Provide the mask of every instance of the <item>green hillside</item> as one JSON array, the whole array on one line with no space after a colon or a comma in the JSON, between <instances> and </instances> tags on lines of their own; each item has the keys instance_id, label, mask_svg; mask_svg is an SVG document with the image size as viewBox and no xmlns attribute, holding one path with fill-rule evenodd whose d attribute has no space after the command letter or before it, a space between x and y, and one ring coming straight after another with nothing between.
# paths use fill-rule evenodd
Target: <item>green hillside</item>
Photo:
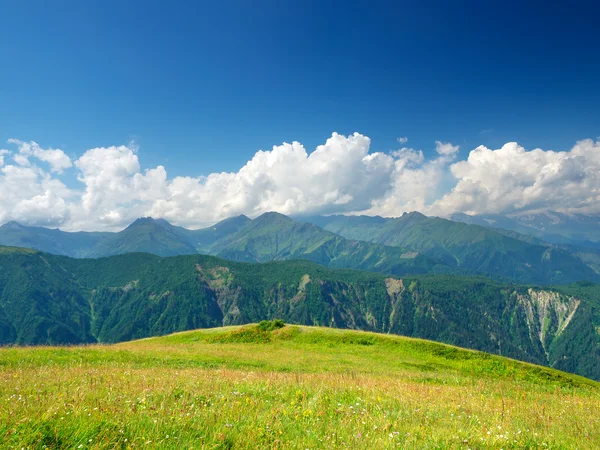
<instances>
[{"instance_id":1,"label":"green hillside","mask_svg":"<svg viewBox=\"0 0 600 450\"><path fill-rule=\"evenodd\" d=\"M77 448L96 449L129 448L290 448L354 448L358 449L389 448L596 448L600 445L599 384L584 378L491 355L420 340L362 332L291 326L267 332L254 325L187 332L109 346L14 348L0 348L0 441L7 448Z\"/></svg>"},{"instance_id":2,"label":"green hillside","mask_svg":"<svg viewBox=\"0 0 600 450\"><path fill-rule=\"evenodd\" d=\"M190 329L249 323L278 316L291 323L368 330L425 338L513 357L600 379L599 302L593 293L598 286L585 284L551 289L512 285L478 277L428 276L393 277L358 271L329 269L307 261L272 262L261 264L238 263L207 256L193 255L162 258L153 255L137 253L97 259L76 259L13 249L0 253L0 342L6 344L61 344L123 341Z\"/></svg>"},{"instance_id":3,"label":"green hillside","mask_svg":"<svg viewBox=\"0 0 600 450\"><path fill-rule=\"evenodd\" d=\"M397 218L390 218L359 216L316 216L302 219L346 238L372 242L387 246L396 246L438 259L451 266L487 275L499 279L504 279L517 282L546 284L569 283L580 280L600 281L599 274L594 265L588 263L564 248L559 248L514 232L507 233L476 225L467 224L434 217L428 217L414 211Z\"/></svg>"}]
</instances>

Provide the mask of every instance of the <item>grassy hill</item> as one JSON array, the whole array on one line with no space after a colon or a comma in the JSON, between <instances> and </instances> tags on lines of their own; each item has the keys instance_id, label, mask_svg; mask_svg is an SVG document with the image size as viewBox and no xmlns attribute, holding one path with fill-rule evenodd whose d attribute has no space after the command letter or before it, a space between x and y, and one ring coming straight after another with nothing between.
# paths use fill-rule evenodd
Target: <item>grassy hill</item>
<instances>
[{"instance_id":1,"label":"grassy hill","mask_svg":"<svg viewBox=\"0 0 600 450\"><path fill-rule=\"evenodd\" d=\"M409 275L397 277L351 270L330 269L307 261L270 262L262 264L233 262L208 256L194 255L161 258L150 254L134 253L98 259L76 259L17 249L0 250L0 343L28 345L118 342L192 329L242 324L278 317L293 323L384 332L430 339L516 358L600 379L600 303L597 298L598 286L590 283L552 289L503 283L480 277L426 276Z\"/></svg>"},{"instance_id":2,"label":"grassy hill","mask_svg":"<svg viewBox=\"0 0 600 450\"><path fill-rule=\"evenodd\" d=\"M291 326L268 332L251 325L188 332L107 346L0 348L0 440L6 448L214 448L363 448L596 448L600 445L599 384L588 379L492 355L421 340L345 330Z\"/></svg>"}]
</instances>

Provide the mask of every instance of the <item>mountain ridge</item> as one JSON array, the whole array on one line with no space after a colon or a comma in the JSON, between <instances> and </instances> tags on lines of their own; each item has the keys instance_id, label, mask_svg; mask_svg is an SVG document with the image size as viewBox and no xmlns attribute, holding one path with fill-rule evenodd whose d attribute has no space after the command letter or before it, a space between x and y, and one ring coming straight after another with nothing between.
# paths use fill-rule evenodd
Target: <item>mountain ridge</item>
<instances>
[{"instance_id":1,"label":"mountain ridge","mask_svg":"<svg viewBox=\"0 0 600 450\"><path fill-rule=\"evenodd\" d=\"M242 215L226 219L208 228L191 230L176 226L163 219L139 218L122 231L115 233L72 233L10 223L0 227L0 244L34 248L51 253L77 257L100 257L132 252L148 252L163 256L200 253L216 255L232 260L264 262L270 260L304 258L330 267L351 268L399 275L407 273L452 273L459 274L480 273L500 279L531 283L560 284L586 279L594 281L600 280L600 255L571 248L557 246L512 231L500 230L427 216L417 212L406 213L398 218L385 218L377 216L316 216L294 219L276 212L267 212L254 219Z\"/></svg>"},{"instance_id":2,"label":"mountain ridge","mask_svg":"<svg viewBox=\"0 0 600 450\"><path fill-rule=\"evenodd\" d=\"M597 280L599 275L597 267L582 260L578 254L513 232L503 233L497 230L435 217L428 217L418 213L408 213L398 218L386 218L366 216L310 216L299 219L319 225L324 229L350 239L356 239L388 246L399 246L440 260L451 266L464 268L475 272L516 281L552 284L575 281L578 276L582 279Z\"/></svg>"}]
</instances>

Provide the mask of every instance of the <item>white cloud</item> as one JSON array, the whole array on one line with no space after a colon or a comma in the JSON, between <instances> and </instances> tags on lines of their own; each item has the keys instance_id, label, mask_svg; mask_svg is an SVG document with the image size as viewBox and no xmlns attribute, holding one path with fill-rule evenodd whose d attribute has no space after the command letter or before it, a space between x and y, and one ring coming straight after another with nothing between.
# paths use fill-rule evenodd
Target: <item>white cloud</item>
<instances>
[{"instance_id":1,"label":"white cloud","mask_svg":"<svg viewBox=\"0 0 600 450\"><path fill-rule=\"evenodd\" d=\"M201 220L212 221L241 213L253 215L272 210L276 210L286 214L308 212L334 212L369 208L372 200L385 194L390 185L390 177L393 170L393 157L380 153L369 153L370 139L357 133L347 137L334 133L325 143L309 154L299 142L281 144L270 151L260 151L236 173L216 173L201 178L177 177L168 184L168 196L154 202L149 213L185 223L197 223Z\"/></svg>"},{"instance_id":2,"label":"white cloud","mask_svg":"<svg viewBox=\"0 0 600 450\"><path fill-rule=\"evenodd\" d=\"M408 142L408 138L406 137L399 137L397 138L397 142L398 142L403 145L407 143Z\"/></svg>"},{"instance_id":3,"label":"white cloud","mask_svg":"<svg viewBox=\"0 0 600 450\"><path fill-rule=\"evenodd\" d=\"M459 211L470 213L512 213L549 210L600 213L600 141L587 140L580 141L569 151L556 152L539 149L528 151L514 142L506 144L499 149L493 150L481 146L470 152L467 160L454 163L450 168L452 174L457 181L452 190L435 203L431 208L443 214Z\"/></svg>"},{"instance_id":4,"label":"white cloud","mask_svg":"<svg viewBox=\"0 0 600 450\"><path fill-rule=\"evenodd\" d=\"M17 154L13 156L13 159L15 163L21 166L26 167L30 166L30 162L27 156L21 154Z\"/></svg>"},{"instance_id":5,"label":"white cloud","mask_svg":"<svg viewBox=\"0 0 600 450\"><path fill-rule=\"evenodd\" d=\"M39 223L44 211L57 222L64 218L63 227L67 229L120 229L139 216L163 217L178 224L192 227L203 226L233 215L242 214L257 215L265 211L276 210L287 214L307 212L338 212L369 209L373 199L384 196L391 186L391 178L395 165L393 156L381 153L369 153L370 139L357 133L347 137L334 133L326 142L310 153L298 142L281 144L268 151L260 151L236 173L214 173L204 177L176 177L170 180L163 166L142 171L137 153L132 145L90 149L73 163L83 190L75 191L60 187L62 203L43 189L42 180L59 180L33 163L28 167L10 166L12 171L29 169L32 178L28 183L31 187L23 199L17 199L16 193L11 201L16 204L4 215L29 223ZM34 155L34 151L25 150L23 156Z\"/></svg>"},{"instance_id":6,"label":"white cloud","mask_svg":"<svg viewBox=\"0 0 600 450\"><path fill-rule=\"evenodd\" d=\"M15 139L9 139L7 143L16 144L19 148L19 153L13 157L17 164L24 166L29 166L30 164L29 157L34 157L49 164L51 172L61 173L66 169L72 166L72 163L69 157L60 149L42 149L35 141L26 142Z\"/></svg>"},{"instance_id":7,"label":"white cloud","mask_svg":"<svg viewBox=\"0 0 600 450\"><path fill-rule=\"evenodd\" d=\"M0 167L4 165L4 157L5 155L9 155L11 152L8 150L4 149L0 149Z\"/></svg>"},{"instance_id":8,"label":"white cloud","mask_svg":"<svg viewBox=\"0 0 600 450\"><path fill-rule=\"evenodd\" d=\"M50 190L45 190L44 192L30 198L24 199L17 203L14 209L14 216L17 221L23 221L40 225L52 226L64 223L69 216L66 201L55 193Z\"/></svg>"},{"instance_id":9,"label":"white cloud","mask_svg":"<svg viewBox=\"0 0 600 450\"><path fill-rule=\"evenodd\" d=\"M10 154L5 150L0 151L0 224L9 220L75 230L121 229L139 216L162 217L178 225L200 227L237 214L257 215L265 211L276 210L286 214L309 213L363 213L396 216L406 211L418 210L428 214L445 215L458 211L473 213L497 212L506 213L546 210L600 212L600 141L584 140L567 152L536 150L528 151L513 142L495 150L480 146L470 152L466 160L458 161L459 147L447 142L435 141L433 157L427 158L424 151L405 147L389 153L370 153L370 138L357 133L347 137L334 133L326 142L310 153L299 142L285 143L266 151L260 151L235 173L213 173L205 177L181 176L170 179L164 166L142 170L135 144L90 149L73 162L62 150L44 149L34 142L9 141L18 146L18 153ZM79 184L70 188L61 181L65 170L75 172Z\"/></svg>"},{"instance_id":10,"label":"white cloud","mask_svg":"<svg viewBox=\"0 0 600 450\"><path fill-rule=\"evenodd\" d=\"M25 167L14 165L7 165L0 169L0 224L9 220L16 220L28 224L55 226L64 224L68 219L68 212L66 208L66 203L72 196L72 192L59 180L51 177L42 170L36 167Z\"/></svg>"},{"instance_id":11,"label":"white cloud","mask_svg":"<svg viewBox=\"0 0 600 450\"><path fill-rule=\"evenodd\" d=\"M436 150L439 156L433 159L426 160L423 151L405 147L391 153L395 159L391 187L384 197L373 200L372 207L365 213L386 216L396 216L408 211L427 211L430 204L440 196L445 181L448 177L447 170L448 165L458 151L458 147L451 144L436 141Z\"/></svg>"},{"instance_id":12,"label":"white cloud","mask_svg":"<svg viewBox=\"0 0 600 450\"><path fill-rule=\"evenodd\" d=\"M444 143L440 141L435 141L436 147L436 151L439 155L448 156L455 156L456 154L459 150L459 146L455 146L450 143Z\"/></svg>"}]
</instances>

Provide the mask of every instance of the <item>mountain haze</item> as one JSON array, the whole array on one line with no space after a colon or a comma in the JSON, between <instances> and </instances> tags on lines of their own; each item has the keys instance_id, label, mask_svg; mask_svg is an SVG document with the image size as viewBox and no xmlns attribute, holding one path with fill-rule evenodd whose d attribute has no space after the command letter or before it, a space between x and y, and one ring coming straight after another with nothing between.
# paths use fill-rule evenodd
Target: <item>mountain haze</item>
<instances>
[{"instance_id":1,"label":"mountain haze","mask_svg":"<svg viewBox=\"0 0 600 450\"><path fill-rule=\"evenodd\" d=\"M75 257L84 257L89 256L92 249L98 244L104 240L109 238L114 234L109 232L67 232L57 229L51 229L40 227L25 226L13 221L0 226L0 245L30 248L54 254Z\"/></svg>"},{"instance_id":2,"label":"mountain haze","mask_svg":"<svg viewBox=\"0 0 600 450\"><path fill-rule=\"evenodd\" d=\"M498 228L515 231L522 234L530 235L554 244L566 244L593 248L600 251L600 215L566 214L553 211L543 213L533 214L525 214L513 217L497 214L468 215L463 213L456 213L451 216L451 220L494 228Z\"/></svg>"}]
</instances>

